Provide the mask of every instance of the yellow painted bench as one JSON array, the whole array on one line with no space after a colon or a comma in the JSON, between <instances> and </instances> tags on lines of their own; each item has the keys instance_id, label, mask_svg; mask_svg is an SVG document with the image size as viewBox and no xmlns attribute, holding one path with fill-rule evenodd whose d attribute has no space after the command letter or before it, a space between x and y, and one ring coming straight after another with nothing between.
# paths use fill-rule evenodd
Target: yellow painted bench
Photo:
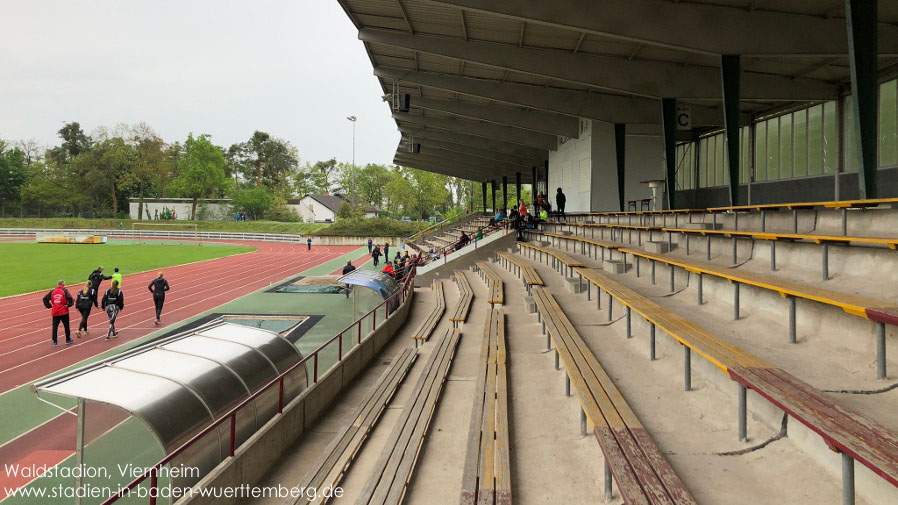
<instances>
[{"instance_id":1,"label":"yellow painted bench","mask_svg":"<svg viewBox=\"0 0 898 505\"><path fill-rule=\"evenodd\" d=\"M512 269L514 274L520 276L529 295L531 290L531 286L538 285L540 286L544 284L542 280L533 267L524 259L505 252L496 252L502 262L503 261L506 269Z\"/></svg>"},{"instance_id":2,"label":"yellow painted bench","mask_svg":"<svg viewBox=\"0 0 898 505\"><path fill-rule=\"evenodd\" d=\"M625 503L691 505L696 503L686 487L676 474L598 360L547 289L534 287L533 295L549 348L554 344L556 351L556 370L562 363L566 372L566 394L570 396L573 385L581 407L581 432L585 435L587 422L593 425L593 432L605 457L605 501L612 499L612 481L616 482Z\"/></svg>"},{"instance_id":3,"label":"yellow painted bench","mask_svg":"<svg viewBox=\"0 0 898 505\"><path fill-rule=\"evenodd\" d=\"M631 311L640 314L650 325L650 359L655 359L655 336L656 326L684 346L685 389L691 388L691 353L695 352L704 357L739 384L738 433L740 440L746 439L746 390L751 389L822 437L828 447L842 455L843 481L849 494L854 488L854 464L856 460L898 488L898 439L892 431L846 406L783 370L713 334L688 320L666 309L615 280L594 269L578 268L577 272L590 282L605 290L609 297L609 320L612 306L610 300L614 299L626 307L627 337L631 336ZM596 299L601 300L601 292Z\"/></svg>"},{"instance_id":4,"label":"yellow painted bench","mask_svg":"<svg viewBox=\"0 0 898 505\"><path fill-rule=\"evenodd\" d=\"M487 262L480 261L475 263L475 265L480 273L483 280L488 284L490 293L488 302L493 306L496 304L504 304L504 296L503 281Z\"/></svg>"}]
</instances>

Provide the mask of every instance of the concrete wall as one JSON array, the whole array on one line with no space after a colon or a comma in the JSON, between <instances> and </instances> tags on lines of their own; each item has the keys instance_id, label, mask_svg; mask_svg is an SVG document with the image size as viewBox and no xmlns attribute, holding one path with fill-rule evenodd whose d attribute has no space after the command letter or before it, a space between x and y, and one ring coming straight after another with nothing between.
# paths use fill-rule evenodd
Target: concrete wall
<instances>
[{"instance_id":1,"label":"concrete wall","mask_svg":"<svg viewBox=\"0 0 898 505\"><path fill-rule=\"evenodd\" d=\"M217 488L234 488L243 484L255 484L265 475L278 459L305 431L313 428L316 421L338 395L398 332L407 319L409 309L413 304L414 290L410 290L406 302L383 324L352 350L313 385L286 406L282 414L278 414L235 451L234 457L225 460L199 482L196 487ZM240 499L193 496L180 499L176 503L180 505L228 505L237 503ZM318 454L309 456L315 458Z\"/></svg>"},{"instance_id":2,"label":"concrete wall","mask_svg":"<svg viewBox=\"0 0 898 505\"><path fill-rule=\"evenodd\" d=\"M166 208L175 212L177 220L189 220L191 215L192 203L189 199L183 199L186 201L175 201L172 199L166 199L162 201L157 201L145 198L144 203L143 220L153 219L156 211L160 216ZM197 207L197 219L214 220L222 220L233 219L230 209L230 203L206 203L202 200L200 200ZM138 212L139 204L139 200L130 200L129 205L130 219L139 219Z\"/></svg>"},{"instance_id":3,"label":"concrete wall","mask_svg":"<svg viewBox=\"0 0 898 505\"><path fill-rule=\"evenodd\" d=\"M579 139L572 139L560 138L558 151L549 151L549 175L548 196L554 207L556 190L560 186L567 197L566 206L566 212L581 212L590 210L590 192L592 176L592 147L591 124L594 122L581 120L581 131Z\"/></svg>"}]
</instances>

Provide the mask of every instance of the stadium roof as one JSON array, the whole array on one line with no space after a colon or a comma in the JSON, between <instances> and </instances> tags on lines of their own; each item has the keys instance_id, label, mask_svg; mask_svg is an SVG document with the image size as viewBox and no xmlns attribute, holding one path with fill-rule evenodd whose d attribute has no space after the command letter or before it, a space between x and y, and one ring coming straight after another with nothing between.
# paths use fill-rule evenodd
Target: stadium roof
<instances>
[{"instance_id":1,"label":"stadium roof","mask_svg":"<svg viewBox=\"0 0 898 505\"><path fill-rule=\"evenodd\" d=\"M552 2L514 0L338 0L358 30L388 102L393 92L411 95L411 109L392 114L402 135L395 163L477 180L521 173L528 183L531 167L542 167L559 136L577 138L580 118L633 125L644 133L660 133L660 98L670 97L691 108L695 133L723 127L720 55L741 55L741 119L746 125L753 117L801 103L831 100L850 91L849 57L844 0L560 0ZM894 73L898 57L898 1L879 1L879 64L882 74ZM422 144L420 154L410 153L410 143Z\"/></svg>"}]
</instances>

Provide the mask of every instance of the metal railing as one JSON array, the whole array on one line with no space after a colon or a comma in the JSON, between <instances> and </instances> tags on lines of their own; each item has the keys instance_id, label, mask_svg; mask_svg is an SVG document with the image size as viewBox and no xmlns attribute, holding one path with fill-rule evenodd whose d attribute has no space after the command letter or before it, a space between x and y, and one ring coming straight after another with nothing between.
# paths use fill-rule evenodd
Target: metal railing
<instances>
[{"instance_id":1,"label":"metal railing","mask_svg":"<svg viewBox=\"0 0 898 505\"><path fill-rule=\"evenodd\" d=\"M461 240L457 240L432 252L434 254L426 254L423 250L420 255L424 258L421 264L426 264L434 260L434 258L442 258L445 260L447 256L468 246L473 245L475 249L479 240L475 240L474 237L469 236L470 240L468 244L459 248L458 245ZM483 227L484 232L483 237L490 235L498 231L507 229L507 225L501 225L487 226Z\"/></svg>"},{"instance_id":2,"label":"metal railing","mask_svg":"<svg viewBox=\"0 0 898 505\"><path fill-rule=\"evenodd\" d=\"M225 423L229 423L229 457L233 457L237 448L237 416L238 412L274 387L278 387L278 414L282 414L284 406L285 378L301 366L305 366L312 360L312 376L313 384L317 384L319 379L319 354L332 345L334 341L338 342L338 358L335 364L344 361L343 342L345 334L356 335L356 346L371 336L378 327L378 312L382 312L381 326L407 299L409 290L413 288L413 282L418 264L416 260L409 269L409 274L404 280L400 289L360 318L335 335L316 349L273 379L173 451L102 503L101 505L110 505L129 494L131 490L150 478L149 505L156 505L158 493L158 477L161 469L205 436ZM362 326L371 317L371 332L363 339Z\"/></svg>"}]
</instances>

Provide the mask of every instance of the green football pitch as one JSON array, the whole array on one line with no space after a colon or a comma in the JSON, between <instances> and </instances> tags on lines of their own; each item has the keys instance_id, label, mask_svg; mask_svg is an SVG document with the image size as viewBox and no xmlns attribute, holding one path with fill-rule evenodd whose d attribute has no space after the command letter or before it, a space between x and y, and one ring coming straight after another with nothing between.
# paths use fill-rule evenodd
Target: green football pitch
<instances>
[{"instance_id":1,"label":"green football pitch","mask_svg":"<svg viewBox=\"0 0 898 505\"><path fill-rule=\"evenodd\" d=\"M107 275L111 275L114 267L118 267L125 275L150 270L253 251L254 247L225 245L161 245L99 244L95 245L75 244L45 244L13 242L0 244L0 270L4 278L0 285L0 297L53 288L58 280L64 280L68 286L83 285L91 271L101 264L105 267Z\"/></svg>"}]
</instances>

